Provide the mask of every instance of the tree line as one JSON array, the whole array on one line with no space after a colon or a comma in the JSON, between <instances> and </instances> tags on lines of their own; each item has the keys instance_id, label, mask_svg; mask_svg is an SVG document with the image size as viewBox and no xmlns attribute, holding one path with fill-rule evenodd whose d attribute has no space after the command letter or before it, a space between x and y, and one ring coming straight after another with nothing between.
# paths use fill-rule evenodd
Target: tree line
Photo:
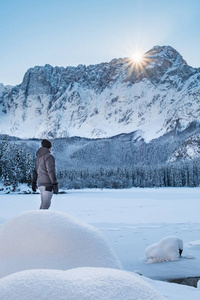
<instances>
[{"instance_id":1,"label":"tree line","mask_svg":"<svg viewBox=\"0 0 200 300\"><path fill-rule=\"evenodd\" d=\"M2 181L5 186L12 186L12 190L15 191L19 183L25 183L30 186L32 181L32 176L34 163L34 159L31 153L28 149L25 143L20 145L13 143L8 142L5 138L0 144L0 177Z\"/></svg>"},{"instance_id":2,"label":"tree line","mask_svg":"<svg viewBox=\"0 0 200 300\"><path fill-rule=\"evenodd\" d=\"M59 171L58 174L58 178L61 186L70 189L93 188L112 188L117 189L121 188L142 187L195 187L200 185L200 160L194 160L192 161L188 161L177 163L170 163L161 165L151 166L134 165L129 167L107 168L102 167L98 169L75 169Z\"/></svg>"},{"instance_id":3,"label":"tree line","mask_svg":"<svg viewBox=\"0 0 200 300\"><path fill-rule=\"evenodd\" d=\"M195 187L200 185L200 159L195 159L195 160L161 164L153 165L136 165L113 167L104 167L106 166L89 168L85 167L82 169L80 168L57 170L57 176L60 188L70 189L93 188L112 188L117 189L121 188L142 187ZM35 153L32 154L26 143L11 143L6 139L0 142L0 176L1 180L5 186L12 186L12 190L15 191L20 182L31 186L32 177L35 160Z\"/></svg>"}]
</instances>

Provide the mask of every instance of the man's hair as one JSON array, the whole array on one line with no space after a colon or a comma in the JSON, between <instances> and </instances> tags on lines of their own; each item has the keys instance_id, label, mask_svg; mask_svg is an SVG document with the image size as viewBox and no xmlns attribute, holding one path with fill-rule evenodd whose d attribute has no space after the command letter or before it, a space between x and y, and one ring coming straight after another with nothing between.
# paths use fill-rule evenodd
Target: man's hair
<instances>
[{"instance_id":1,"label":"man's hair","mask_svg":"<svg viewBox=\"0 0 200 300\"><path fill-rule=\"evenodd\" d=\"M50 149L52 146L51 142L47 139L43 139L41 143L42 147L44 147Z\"/></svg>"}]
</instances>

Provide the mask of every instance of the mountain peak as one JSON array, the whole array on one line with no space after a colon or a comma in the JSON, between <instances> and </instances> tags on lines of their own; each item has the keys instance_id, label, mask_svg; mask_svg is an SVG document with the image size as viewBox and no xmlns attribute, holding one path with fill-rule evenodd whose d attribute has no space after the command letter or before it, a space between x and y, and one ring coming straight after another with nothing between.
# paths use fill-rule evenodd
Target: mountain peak
<instances>
[{"instance_id":1,"label":"mountain peak","mask_svg":"<svg viewBox=\"0 0 200 300\"><path fill-rule=\"evenodd\" d=\"M1 116L0 125L0 132L21 137L36 137L41 138L45 136L51 138L74 136L79 136L91 138L102 138L135 131L141 132L140 136L144 137L148 141L173 130L177 132L184 130L192 122L200 118L199 102L200 89L199 82L200 70L188 66L179 53L173 48L169 46L155 46L145 54L144 64L136 65L128 59L114 59L110 62L86 66L80 65L76 67L54 67L47 65L41 67L37 66L27 71L21 84L8 91L4 91L0 97L0 110Z\"/></svg>"},{"instance_id":2,"label":"mountain peak","mask_svg":"<svg viewBox=\"0 0 200 300\"><path fill-rule=\"evenodd\" d=\"M149 59L157 59L167 60L171 62L173 64L182 64L187 65L187 63L180 54L179 52L172 47L170 46L159 46L157 45L145 53L145 56Z\"/></svg>"}]
</instances>

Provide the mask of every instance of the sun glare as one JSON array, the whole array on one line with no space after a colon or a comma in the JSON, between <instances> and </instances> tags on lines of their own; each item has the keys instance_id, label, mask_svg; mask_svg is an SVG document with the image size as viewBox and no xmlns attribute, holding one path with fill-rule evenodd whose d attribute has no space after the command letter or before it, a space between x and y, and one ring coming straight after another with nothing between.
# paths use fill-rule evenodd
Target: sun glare
<instances>
[{"instance_id":1,"label":"sun glare","mask_svg":"<svg viewBox=\"0 0 200 300\"><path fill-rule=\"evenodd\" d=\"M146 72L146 66L150 63L150 59L147 54L143 51L139 49L135 49L135 51L129 51L129 56L126 60L127 75L129 75L131 76L134 72L135 76L138 76L138 74Z\"/></svg>"},{"instance_id":2,"label":"sun glare","mask_svg":"<svg viewBox=\"0 0 200 300\"><path fill-rule=\"evenodd\" d=\"M143 58L143 54L140 52L134 52L132 55L132 57L133 61L137 63L141 62Z\"/></svg>"}]
</instances>

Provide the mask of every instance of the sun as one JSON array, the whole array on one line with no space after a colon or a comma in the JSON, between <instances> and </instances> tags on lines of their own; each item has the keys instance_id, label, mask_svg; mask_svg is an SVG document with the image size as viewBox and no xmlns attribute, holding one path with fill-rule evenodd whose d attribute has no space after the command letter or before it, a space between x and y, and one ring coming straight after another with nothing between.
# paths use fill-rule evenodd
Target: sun
<instances>
[{"instance_id":1,"label":"sun","mask_svg":"<svg viewBox=\"0 0 200 300\"><path fill-rule=\"evenodd\" d=\"M132 76L132 74L135 74L135 76L139 76L137 75L140 74L146 73L146 65L147 67L151 60L150 56L149 58L146 52L145 54L143 50L138 47L134 50L136 51L129 51L129 57L126 58L126 63L127 75Z\"/></svg>"},{"instance_id":2,"label":"sun","mask_svg":"<svg viewBox=\"0 0 200 300\"><path fill-rule=\"evenodd\" d=\"M133 62L138 63L142 62L143 58L143 53L138 51L136 52L134 52L131 57L133 61Z\"/></svg>"}]
</instances>

